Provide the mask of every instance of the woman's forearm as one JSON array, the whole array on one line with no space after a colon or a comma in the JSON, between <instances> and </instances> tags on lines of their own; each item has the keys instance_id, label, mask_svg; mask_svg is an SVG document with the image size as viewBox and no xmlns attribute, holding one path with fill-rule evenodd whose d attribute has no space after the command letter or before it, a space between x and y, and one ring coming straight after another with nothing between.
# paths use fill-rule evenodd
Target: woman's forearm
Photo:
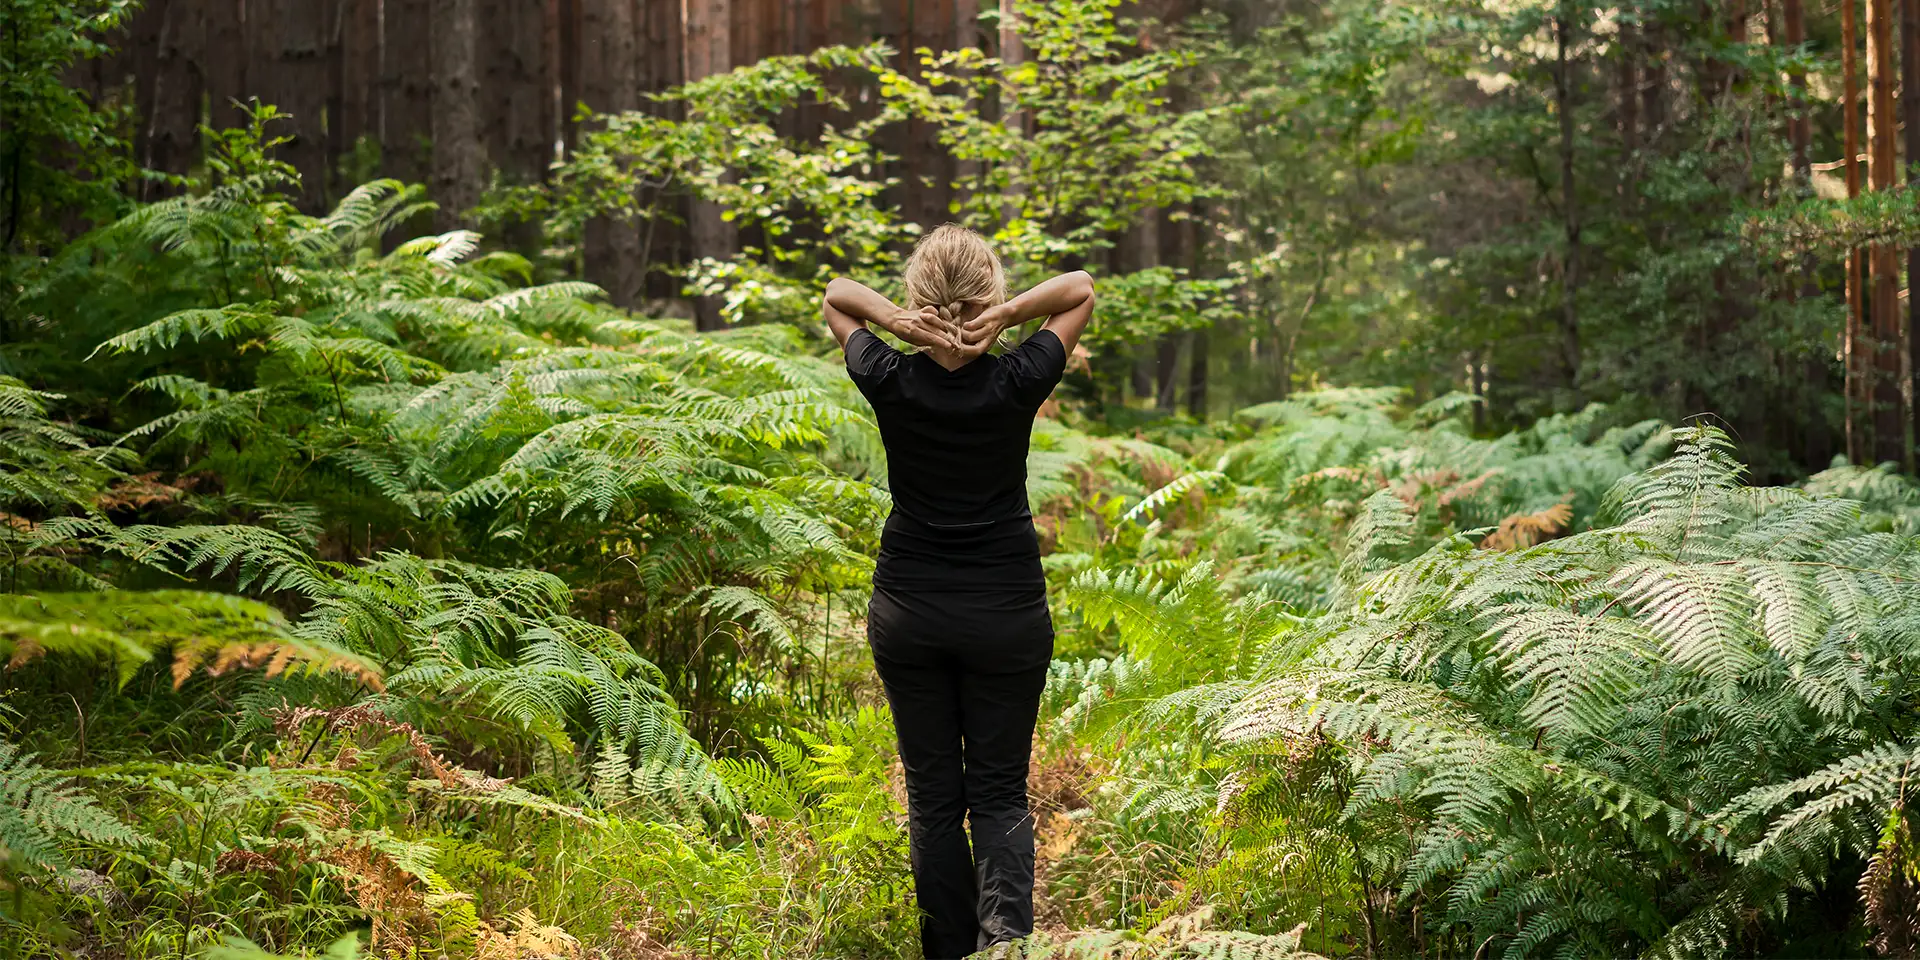
<instances>
[{"instance_id":1,"label":"woman's forearm","mask_svg":"<svg viewBox=\"0 0 1920 960\"><path fill-rule=\"evenodd\" d=\"M883 295L860 283L846 278L836 278L829 283L824 296L824 315L830 329L843 348L853 333L867 323L880 327L905 342L919 347L935 349L958 348L958 332L951 323L930 308L914 311L904 310Z\"/></svg>"},{"instance_id":2,"label":"woman's forearm","mask_svg":"<svg viewBox=\"0 0 1920 960\"><path fill-rule=\"evenodd\" d=\"M901 308L884 295L856 281L843 277L833 279L826 288L825 297L829 305L856 320L876 325L891 331L891 324L895 317L903 313Z\"/></svg>"},{"instance_id":3,"label":"woman's forearm","mask_svg":"<svg viewBox=\"0 0 1920 960\"><path fill-rule=\"evenodd\" d=\"M1035 319L1049 317L1067 312L1087 301L1094 294L1092 277L1084 271L1072 271L1054 277L1024 292L1008 301L1000 311L1002 323L1006 328L1016 327Z\"/></svg>"}]
</instances>

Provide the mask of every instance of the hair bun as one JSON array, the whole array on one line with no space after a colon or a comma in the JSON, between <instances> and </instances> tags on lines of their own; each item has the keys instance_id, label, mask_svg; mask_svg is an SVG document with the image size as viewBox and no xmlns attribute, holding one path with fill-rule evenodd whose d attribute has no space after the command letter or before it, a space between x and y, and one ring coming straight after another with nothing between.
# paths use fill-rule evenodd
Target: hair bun
<instances>
[{"instance_id":1,"label":"hair bun","mask_svg":"<svg viewBox=\"0 0 1920 960\"><path fill-rule=\"evenodd\" d=\"M911 308L933 307L944 320L951 323L971 304L984 308L1004 302L1006 297L1004 272L997 257L985 240L976 233L954 224L945 224L924 235L908 259L903 278Z\"/></svg>"}]
</instances>

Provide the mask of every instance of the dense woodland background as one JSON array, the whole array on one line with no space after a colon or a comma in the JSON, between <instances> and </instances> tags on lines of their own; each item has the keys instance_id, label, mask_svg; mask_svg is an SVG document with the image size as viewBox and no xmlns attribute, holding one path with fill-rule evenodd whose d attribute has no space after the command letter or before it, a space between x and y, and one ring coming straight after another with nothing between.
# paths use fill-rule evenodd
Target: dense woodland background
<instances>
[{"instance_id":1,"label":"dense woodland background","mask_svg":"<svg viewBox=\"0 0 1920 960\"><path fill-rule=\"evenodd\" d=\"M0 956L103 958L913 958L917 944L897 758L861 622L888 497L883 450L817 309L835 274L897 291L900 261L926 226L952 219L990 235L1017 285L1074 267L1096 275L1097 319L1035 429L1028 484L1059 638L1034 749L1040 932L1001 956L1095 958L1915 956L1920 944L1920 857L1908 795L1920 753L1920 483L1913 478L1915 303L1907 292L1920 245L1920 0L1324 0L780 3L717 0L0 0Z\"/></svg>"},{"instance_id":2,"label":"dense woodland background","mask_svg":"<svg viewBox=\"0 0 1920 960\"><path fill-rule=\"evenodd\" d=\"M1388 7L1370 33L1346 35L1341 15L1318 5L1162 2L1117 11L1172 27L1128 27L1112 52L1228 49L1263 62L1185 61L1169 70L1162 109L1207 115L1209 151L1190 175L1193 200L1159 207L1121 190L1128 226L1061 259L1119 273L1162 264L1221 278L1269 267L1259 254L1285 248L1287 296L1263 297L1201 334L1165 337L1107 362L1109 400L1149 396L1159 408L1229 409L1312 377L1365 367L1367 380L1408 382L1430 395L1484 385L1495 422L1514 422L1595 399L1631 399L1670 419L1715 412L1770 470L1818 469L1835 453L1907 464L1913 341L1895 245L1860 253L1858 331L1839 338L1830 303L1802 310L1803 295L1847 296L1847 253L1831 236L1768 235L1764 264L1734 242L1757 210L1786 210L1803 197L1898 188L1916 129L1894 105L1912 38L1888 6L1864 5L1849 28L1838 10L1751 1L1704 13L1683 3L1619 9L1577 4L1494 10ZM426 184L439 206L431 226L482 225L472 213L491 187L548 182L601 114L630 110L683 119L685 104L654 95L731 68L835 45L886 44L885 66L916 82L931 68L918 51L975 48L1010 65L1028 59L1015 30L976 3L446 3L370 0L289 4L168 1L129 10L104 55L78 63L67 78L95 103L125 106L131 155L144 169L184 176L200 157L199 124L240 124L231 103L254 97L287 113L280 154L301 176L300 208L315 213L374 175ZM770 119L774 136L798 142L866 121L875 153L859 175L884 185L878 205L921 227L948 220L976 169L951 150L952 125L901 103L870 70L833 70L827 80L839 104L803 97ZM682 293L672 267L765 245L681 183L661 182L642 217L597 218L572 237L571 267L623 307ZM1844 143L1843 39L1854 48L1855 145ZM1306 342L1327 359L1296 363L1299 326L1361 327ZM492 235L526 248L538 233L496 216ZM1209 397L1218 363L1251 389ZM716 296L692 300L703 330L723 323ZM1305 114L1291 106L1315 86L1338 101ZM1806 350L1832 337L1851 345L1837 364ZM981 117L999 119L1002 97L990 90L975 103ZM147 180L135 193L145 200L168 194L165 181ZM1324 36L1323 51L1273 45ZM1015 113L1036 134L1055 121Z\"/></svg>"}]
</instances>

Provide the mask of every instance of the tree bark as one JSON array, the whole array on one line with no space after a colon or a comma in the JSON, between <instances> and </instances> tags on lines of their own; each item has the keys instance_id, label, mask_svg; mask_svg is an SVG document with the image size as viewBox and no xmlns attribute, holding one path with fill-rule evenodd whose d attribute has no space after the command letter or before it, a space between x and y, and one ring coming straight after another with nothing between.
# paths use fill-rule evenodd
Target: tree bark
<instances>
[{"instance_id":1,"label":"tree bark","mask_svg":"<svg viewBox=\"0 0 1920 960\"><path fill-rule=\"evenodd\" d=\"M1657 16L1657 11L1650 9L1647 13L1648 21L1641 23L1640 34L1642 58L1641 76L1639 82L1641 97L1640 121L1642 142L1653 142L1661 133L1667 121L1668 92L1670 83L1667 62L1668 53L1664 46L1665 31Z\"/></svg>"},{"instance_id":2,"label":"tree bark","mask_svg":"<svg viewBox=\"0 0 1920 960\"><path fill-rule=\"evenodd\" d=\"M1554 93L1559 122L1559 142L1563 227L1566 247L1563 280L1560 347L1568 381L1578 404L1581 396L1580 373L1580 344L1577 301L1581 283L1581 229L1574 176L1574 130L1569 51L1571 42L1570 3L1563 0L1555 20L1556 66L1554 77Z\"/></svg>"},{"instance_id":3,"label":"tree bark","mask_svg":"<svg viewBox=\"0 0 1920 960\"><path fill-rule=\"evenodd\" d=\"M480 135L476 54L477 40L477 0L434 0L434 40L432 49L435 84L432 117L432 195L437 204L436 230L452 230L464 222L466 212L477 202L484 180L486 167Z\"/></svg>"},{"instance_id":4,"label":"tree bark","mask_svg":"<svg viewBox=\"0 0 1920 960\"><path fill-rule=\"evenodd\" d=\"M274 128L279 135L292 138L279 149L281 158L293 165L301 176L300 207L314 213L326 205L328 160L324 107L331 73L326 58L333 50L326 37L324 5L307 0L253 0L245 10L254 39L253 60L264 67L248 78L261 101L275 105L290 118Z\"/></svg>"},{"instance_id":5,"label":"tree bark","mask_svg":"<svg viewBox=\"0 0 1920 960\"><path fill-rule=\"evenodd\" d=\"M1910 188L1916 185L1916 165L1920 163L1920 0L1901 0L1902 83L1900 100L1904 118L1906 178ZM1903 431L1901 464L1909 474L1915 471L1914 424L1917 417L1914 374L1920 367L1920 338L1914 334L1920 327L1920 299L1913 295L1915 280L1920 277L1920 247L1907 250L1908 316L1899 324L1901 369L1899 375L1901 403L1906 425Z\"/></svg>"},{"instance_id":6,"label":"tree bark","mask_svg":"<svg viewBox=\"0 0 1920 960\"><path fill-rule=\"evenodd\" d=\"M597 112L611 114L633 110L638 104L638 63L635 51L636 41L635 0L580 0L576 30L579 64L579 96L586 106ZM634 307L640 299L643 272L640 257L639 227L632 219L596 217L587 223L582 243L585 277L605 289L612 304L622 307Z\"/></svg>"},{"instance_id":7,"label":"tree bark","mask_svg":"<svg viewBox=\"0 0 1920 960\"><path fill-rule=\"evenodd\" d=\"M434 34L432 0L384 0L381 52L382 74L378 135L382 150L383 165L390 175L409 183L426 183L430 172L428 148L433 132L433 78L431 52Z\"/></svg>"},{"instance_id":8,"label":"tree bark","mask_svg":"<svg viewBox=\"0 0 1920 960\"><path fill-rule=\"evenodd\" d=\"M1157 344L1155 359L1155 377L1156 381L1155 406L1160 410L1172 414L1177 404L1178 367L1181 334L1174 333L1161 334Z\"/></svg>"},{"instance_id":9,"label":"tree bark","mask_svg":"<svg viewBox=\"0 0 1920 960\"><path fill-rule=\"evenodd\" d=\"M328 104L328 148L334 170L340 172L343 159L353 155L357 144L364 138L378 144L381 11L379 0L336 0L330 34L338 53L329 58L332 71ZM340 195L358 184L342 181L333 192ZM374 171L353 169L351 179L362 179Z\"/></svg>"},{"instance_id":10,"label":"tree bark","mask_svg":"<svg viewBox=\"0 0 1920 960\"><path fill-rule=\"evenodd\" d=\"M951 196L952 166L951 158L939 140L939 127L918 116L910 116L905 124L906 150L902 181L906 191L906 212L924 227L930 228L951 219L949 208ZM926 47L936 53L955 47L954 17L937 2L930 0L909 0L903 19L906 33L901 45L903 61L899 69L906 75L920 81L923 73L918 48Z\"/></svg>"},{"instance_id":11,"label":"tree bark","mask_svg":"<svg viewBox=\"0 0 1920 960\"><path fill-rule=\"evenodd\" d=\"M484 27L479 33L480 57L483 65L482 110L487 159L510 183L534 183L542 179L551 157L551 139L543 126L545 111L542 94L542 80L546 75L543 46L545 4L518 0L479 0L478 16Z\"/></svg>"},{"instance_id":12,"label":"tree bark","mask_svg":"<svg viewBox=\"0 0 1920 960\"><path fill-rule=\"evenodd\" d=\"M1138 221L1123 240L1124 268L1132 273L1156 267L1160 264L1159 216L1156 209L1149 208L1140 212ZM1160 406L1161 358L1166 343L1172 335L1162 335L1158 349L1149 349L1149 343L1136 343L1131 381L1134 396L1146 399L1155 406ZM1164 377L1171 378L1171 362L1167 362Z\"/></svg>"},{"instance_id":13,"label":"tree bark","mask_svg":"<svg viewBox=\"0 0 1920 960\"><path fill-rule=\"evenodd\" d=\"M684 0L683 79L690 83L731 69L731 40L730 36L731 0ZM736 246L736 231L731 223L723 219L721 207L717 203L690 197L688 219L691 253L694 258L730 259ZM724 326L721 297L701 296L694 298L696 328L703 331L717 330Z\"/></svg>"},{"instance_id":14,"label":"tree bark","mask_svg":"<svg viewBox=\"0 0 1920 960\"><path fill-rule=\"evenodd\" d=\"M1905 459L1906 420L1900 381L1903 347L1897 298L1899 276L1895 249L1887 244L1875 244L1870 253L1873 354L1872 398L1875 460L1899 463ZM1891 0L1867 0L1867 63L1869 86L1868 122L1869 176L1873 191L1891 190L1896 182L1896 118L1893 101L1895 67Z\"/></svg>"},{"instance_id":15,"label":"tree bark","mask_svg":"<svg viewBox=\"0 0 1920 960\"><path fill-rule=\"evenodd\" d=\"M1848 460L1859 464L1865 456L1866 433L1863 420L1861 328L1862 324L1861 253L1857 249L1848 251L1846 267L1846 295L1848 311L1843 336L1842 353L1844 368L1845 438ZM1857 46L1857 0L1841 0L1844 146L1847 194L1851 199L1860 193Z\"/></svg>"},{"instance_id":16,"label":"tree bark","mask_svg":"<svg viewBox=\"0 0 1920 960\"><path fill-rule=\"evenodd\" d=\"M201 101L204 90L203 61L205 54L205 11L200 0L165 0L146 11L146 15L162 17L149 103L143 104L144 148L141 159L147 168L173 174L186 174L199 155L197 126L201 119ZM142 199L154 199L158 184L150 181L141 184Z\"/></svg>"},{"instance_id":17,"label":"tree bark","mask_svg":"<svg viewBox=\"0 0 1920 960\"><path fill-rule=\"evenodd\" d=\"M1807 76L1803 70L1789 72L1789 85L1792 91L1792 100L1790 106L1789 133L1795 177L1804 193L1811 194L1810 124L1806 104ZM1806 41L1802 0L1783 0L1782 6L1784 42L1787 47L1798 50Z\"/></svg>"},{"instance_id":18,"label":"tree bark","mask_svg":"<svg viewBox=\"0 0 1920 960\"><path fill-rule=\"evenodd\" d=\"M248 59L244 52L247 41L240 0L204 0L203 17L206 55L201 63L208 104L209 125L218 128L231 126L240 119L233 102L245 97Z\"/></svg>"},{"instance_id":19,"label":"tree bark","mask_svg":"<svg viewBox=\"0 0 1920 960\"><path fill-rule=\"evenodd\" d=\"M953 0L953 49L984 48L984 43L980 31L979 13L979 0ZM980 168L979 161L970 159L955 159L954 164L954 200L963 205L966 201L961 184L969 182L979 175ZM970 76L970 71L955 71L962 77Z\"/></svg>"},{"instance_id":20,"label":"tree bark","mask_svg":"<svg viewBox=\"0 0 1920 960\"><path fill-rule=\"evenodd\" d=\"M1018 29L1018 20L1013 0L998 0L1000 13L997 36L997 54L1001 64L1001 76L1005 76L1025 60L1024 44ZM1025 139L1027 126L1025 113L1019 109L1004 86L998 106L1001 121L1011 137L1017 140ZM1003 219L1010 221L1018 216L1023 208L1018 184L1007 189L1007 199L1002 208ZM1017 154L1008 163L1020 163L1022 158Z\"/></svg>"},{"instance_id":21,"label":"tree bark","mask_svg":"<svg viewBox=\"0 0 1920 960\"><path fill-rule=\"evenodd\" d=\"M1639 107L1640 97L1638 72L1636 62L1638 38L1634 25L1630 22L1623 22L1619 29L1617 45L1616 80L1619 102L1617 115L1624 159L1623 171L1631 171L1639 143Z\"/></svg>"},{"instance_id":22,"label":"tree bark","mask_svg":"<svg viewBox=\"0 0 1920 960\"><path fill-rule=\"evenodd\" d=\"M1205 327L1191 331L1190 338L1189 381L1187 401L1191 415L1197 420L1204 420L1208 413L1210 365L1211 331Z\"/></svg>"}]
</instances>

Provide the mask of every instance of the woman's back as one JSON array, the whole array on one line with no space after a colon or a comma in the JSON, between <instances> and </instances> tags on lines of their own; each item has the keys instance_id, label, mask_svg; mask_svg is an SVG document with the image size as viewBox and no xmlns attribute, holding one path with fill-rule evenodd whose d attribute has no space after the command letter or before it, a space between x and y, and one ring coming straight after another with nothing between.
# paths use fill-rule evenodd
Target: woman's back
<instances>
[{"instance_id":1,"label":"woman's back","mask_svg":"<svg viewBox=\"0 0 1920 960\"><path fill-rule=\"evenodd\" d=\"M1056 334L1042 330L1003 356L986 355L952 371L923 354L901 354L865 330L856 333L847 343L848 372L874 408L888 458L889 484L897 511L929 527L966 527L1011 520L1031 520L1025 484L1028 447L1034 416L1064 372L1065 352Z\"/></svg>"}]
</instances>

